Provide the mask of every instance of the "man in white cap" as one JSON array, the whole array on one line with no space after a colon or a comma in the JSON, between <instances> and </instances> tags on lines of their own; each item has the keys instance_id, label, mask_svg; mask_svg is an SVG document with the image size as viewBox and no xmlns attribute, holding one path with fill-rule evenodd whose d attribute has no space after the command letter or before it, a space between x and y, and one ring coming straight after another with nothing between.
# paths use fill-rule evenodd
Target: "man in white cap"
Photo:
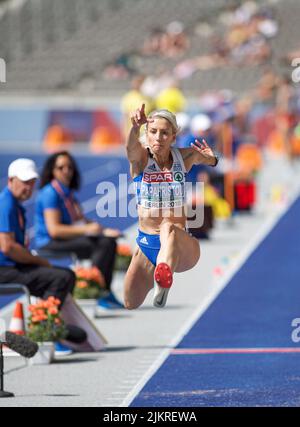
<instances>
[{"instance_id":1,"label":"man in white cap","mask_svg":"<svg viewBox=\"0 0 300 427\"><path fill-rule=\"evenodd\" d=\"M32 195L33 191L38 175L35 163L29 159L21 158L14 161L9 165L8 172L8 185L0 194L0 284L11 283L19 283L27 286L32 295L46 299L50 296L56 297L63 303L68 293L72 292L75 282L75 275L70 269L53 268L46 259L32 255L26 246L25 232L26 224L25 209L21 203L29 199Z\"/></svg>"}]
</instances>

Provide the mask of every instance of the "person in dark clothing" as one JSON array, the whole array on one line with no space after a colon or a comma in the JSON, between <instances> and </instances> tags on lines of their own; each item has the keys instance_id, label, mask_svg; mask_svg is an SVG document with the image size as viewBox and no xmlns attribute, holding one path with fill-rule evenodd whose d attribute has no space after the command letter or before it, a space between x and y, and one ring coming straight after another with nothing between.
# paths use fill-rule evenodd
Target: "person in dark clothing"
<instances>
[{"instance_id":1,"label":"person in dark clothing","mask_svg":"<svg viewBox=\"0 0 300 427\"><path fill-rule=\"evenodd\" d=\"M106 285L107 294L98 301L99 306L106 309L117 308L123 308L122 304L116 299L111 289L116 251L116 239L122 235L119 230L102 227L98 222L91 221L84 216L80 205L73 193L80 188L80 174L74 158L67 151L61 151L50 156L45 163L41 176L40 189L37 197L35 221L35 235L37 248L47 250L69 252L75 253L79 259L91 259L92 264L100 270L104 277Z\"/></svg>"}]
</instances>

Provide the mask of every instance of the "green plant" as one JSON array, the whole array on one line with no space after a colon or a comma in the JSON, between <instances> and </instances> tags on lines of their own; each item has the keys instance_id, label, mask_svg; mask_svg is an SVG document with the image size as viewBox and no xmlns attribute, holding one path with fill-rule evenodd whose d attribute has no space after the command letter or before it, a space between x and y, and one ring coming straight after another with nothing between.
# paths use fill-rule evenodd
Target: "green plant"
<instances>
[{"instance_id":1,"label":"green plant","mask_svg":"<svg viewBox=\"0 0 300 427\"><path fill-rule=\"evenodd\" d=\"M76 280L76 284L74 290L74 297L78 299L98 299L103 291L105 287L105 282L104 278L102 274L96 266L89 268L79 267L75 268Z\"/></svg>"},{"instance_id":2,"label":"green plant","mask_svg":"<svg viewBox=\"0 0 300 427\"><path fill-rule=\"evenodd\" d=\"M67 330L65 325L63 321L60 316L58 308L61 303L59 299L50 296L47 300L40 300L37 304L28 306L28 309L30 312L28 323L28 329L27 336L32 340L36 342L55 341L65 338L67 334Z\"/></svg>"},{"instance_id":3,"label":"green plant","mask_svg":"<svg viewBox=\"0 0 300 427\"><path fill-rule=\"evenodd\" d=\"M130 264L132 257L132 253L131 249L128 245L124 244L118 244L117 246L117 250L115 264L114 266L115 270L123 271L127 270Z\"/></svg>"}]
</instances>

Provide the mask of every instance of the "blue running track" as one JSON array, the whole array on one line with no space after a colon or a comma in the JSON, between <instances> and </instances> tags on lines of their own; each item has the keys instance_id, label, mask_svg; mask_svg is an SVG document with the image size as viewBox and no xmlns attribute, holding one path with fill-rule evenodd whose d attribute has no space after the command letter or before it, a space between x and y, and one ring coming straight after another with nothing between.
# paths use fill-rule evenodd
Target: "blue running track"
<instances>
[{"instance_id":1,"label":"blue running track","mask_svg":"<svg viewBox=\"0 0 300 427\"><path fill-rule=\"evenodd\" d=\"M300 406L300 344L294 343L291 336L294 329L291 325L293 318L300 318L300 198L298 198L269 234L265 238L208 309L198 320L132 402L131 407L146 407L257 406Z\"/></svg>"}]
</instances>

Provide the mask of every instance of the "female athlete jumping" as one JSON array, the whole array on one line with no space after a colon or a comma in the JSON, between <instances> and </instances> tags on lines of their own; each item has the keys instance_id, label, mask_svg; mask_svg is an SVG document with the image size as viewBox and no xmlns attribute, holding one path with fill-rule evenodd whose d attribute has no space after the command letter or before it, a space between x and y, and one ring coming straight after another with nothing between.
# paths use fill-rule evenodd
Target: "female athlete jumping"
<instances>
[{"instance_id":1,"label":"female athlete jumping","mask_svg":"<svg viewBox=\"0 0 300 427\"><path fill-rule=\"evenodd\" d=\"M194 267L200 258L200 249L199 242L189 234L186 228L185 197L185 175L196 164L216 165L218 160L211 149L204 140L192 143L190 148L177 149L172 147L179 129L174 114L167 110L158 110L151 113L147 118L145 114L145 103L140 108L131 114L131 121L132 125L126 146L131 175L136 184L139 224L137 242L138 246L134 254L125 278L124 302L127 309L133 309L139 307L143 302L147 294L153 287L155 282L155 288L153 304L157 307L162 307L166 304L167 295L173 281L173 273L186 271ZM145 147L140 141L140 127L146 123L146 142Z\"/></svg>"}]
</instances>

